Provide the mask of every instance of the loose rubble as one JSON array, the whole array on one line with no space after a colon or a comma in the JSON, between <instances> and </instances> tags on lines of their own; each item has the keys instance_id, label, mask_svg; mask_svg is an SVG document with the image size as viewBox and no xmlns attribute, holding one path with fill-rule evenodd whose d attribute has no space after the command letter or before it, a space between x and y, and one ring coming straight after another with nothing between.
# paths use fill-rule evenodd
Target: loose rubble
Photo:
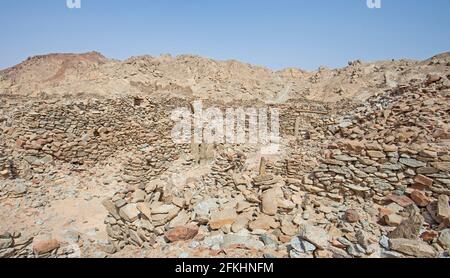
<instances>
[{"instance_id":1,"label":"loose rubble","mask_svg":"<svg viewBox=\"0 0 450 278\"><path fill-rule=\"evenodd\" d=\"M145 95L114 96L110 98L71 100L58 99L16 100L12 97L0 100L0 205L2 212L0 226L0 257L159 257L206 257L351 258L448 257L450 249L450 151L450 85L447 65L446 74L426 75L403 84L392 84L361 102L344 100L332 103L304 98L271 102L236 100L226 103L211 98L205 105L225 109L230 106L270 106L280 109L281 150L275 155L266 155L260 145L204 144L176 144L171 139L172 122L170 115L174 108L189 107L195 98L191 95L161 98ZM57 201L74 200L87 205L93 204L102 211L99 226L91 227L89 220L76 224L87 226L84 232L66 230L63 236L53 234L47 224L53 218L45 216L53 210L62 213ZM12 227L20 223L6 220L9 212L34 223L29 235ZM344 71L351 71L352 82L357 82L362 62L353 62ZM310 84L318 84L328 71L322 70L309 77ZM149 67L153 59L146 58L142 65L136 57L125 64ZM78 219L63 219L65 227L72 225ZM19 69L6 72L9 77Z\"/></svg>"}]
</instances>

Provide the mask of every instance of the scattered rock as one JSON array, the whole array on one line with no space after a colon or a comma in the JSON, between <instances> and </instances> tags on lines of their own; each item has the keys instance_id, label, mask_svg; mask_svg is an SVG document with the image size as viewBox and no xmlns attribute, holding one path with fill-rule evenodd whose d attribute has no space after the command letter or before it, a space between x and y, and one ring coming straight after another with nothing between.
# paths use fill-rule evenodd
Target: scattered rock
<instances>
[{"instance_id":1,"label":"scattered rock","mask_svg":"<svg viewBox=\"0 0 450 278\"><path fill-rule=\"evenodd\" d=\"M357 210L352 209L348 209L350 210L347 210L345 215L347 222L351 223L355 223L359 221L360 221L360 216Z\"/></svg>"},{"instance_id":2,"label":"scattered rock","mask_svg":"<svg viewBox=\"0 0 450 278\"><path fill-rule=\"evenodd\" d=\"M313 244L318 248L323 250L327 248L329 244L330 237L326 231L319 227L314 226L310 224L304 224L300 225L300 232L299 236L300 238L309 242Z\"/></svg>"},{"instance_id":3,"label":"scattered rock","mask_svg":"<svg viewBox=\"0 0 450 278\"><path fill-rule=\"evenodd\" d=\"M52 239L48 240L37 240L34 242L33 243L33 251L38 255L46 254L60 247L60 243L55 239Z\"/></svg>"},{"instance_id":4,"label":"scattered rock","mask_svg":"<svg viewBox=\"0 0 450 278\"><path fill-rule=\"evenodd\" d=\"M400 239L391 239L390 242L391 249L398 252L411 256L421 258L433 258L437 255L435 250L430 246L422 241L418 240L414 240L406 239L398 238Z\"/></svg>"},{"instance_id":5,"label":"scattered rock","mask_svg":"<svg viewBox=\"0 0 450 278\"><path fill-rule=\"evenodd\" d=\"M169 242L185 241L188 240L192 239L197 235L199 230L197 226L195 225L187 225L189 226L184 226L176 227L172 229L165 233L165 236Z\"/></svg>"},{"instance_id":6,"label":"scattered rock","mask_svg":"<svg viewBox=\"0 0 450 278\"><path fill-rule=\"evenodd\" d=\"M138 219L140 213L138 209L137 208L136 204L128 204L119 209L119 215L124 219L129 222L133 222Z\"/></svg>"},{"instance_id":7,"label":"scattered rock","mask_svg":"<svg viewBox=\"0 0 450 278\"><path fill-rule=\"evenodd\" d=\"M438 239L439 244L444 248L450 248L450 229L446 229L442 231L441 232Z\"/></svg>"},{"instance_id":8,"label":"scattered rock","mask_svg":"<svg viewBox=\"0 0 450 278\"><path fill-rule=\"evenodd\" d=\"M431 201L422 191L414 190L411 194L410 196L417 206L421 207L425 207L429 205Z\"/></svg>"},{"instance_id":9,"label":"scattered rock","mask_svg":"<svg viewBox=\"0 0 450 278\"><path fill-rule=\"evenodd\" d=\"M220 229L223 227L227 225L231 225L235 222L237 218L237 214L235 210L233 209L228 209L226 210L214 212L211 214L211 218L209 222L210 227L215 230Z\"/></svg>"},{"instance_id":10,"label":"scattered rock","mask_svg":"<svg viewBox=\"0 0 450 278\"><path fill-rule=\"evenodd\" d=\"M404 238L413 240L418 238L424 222L424 219L422 215L412 206L410 206L410 214L409 218L405 220L393 231L389 234L390 239L397 238Z\"/></svg>"}]
</instances>

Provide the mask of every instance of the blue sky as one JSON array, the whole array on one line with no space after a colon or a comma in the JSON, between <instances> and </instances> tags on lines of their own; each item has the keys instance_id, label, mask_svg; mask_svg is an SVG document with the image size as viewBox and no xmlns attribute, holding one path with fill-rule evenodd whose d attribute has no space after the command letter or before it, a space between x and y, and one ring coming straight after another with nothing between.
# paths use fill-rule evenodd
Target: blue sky
<instances>
[{"instance_id":1,"label":"blue sky","mask_svg":"<svg viewBox=\"0 0 450 278\"><path fill-rule=\"evenodd\" d=\"M294 67L313 70L322 65L333 67L342 67L350 60L361 59L367 61L404 58L424 59L439 53L450 50L450 0L382 0L382 9L368 9L365 0L120 0L82 0L82 9L67 9L65 0L0 0L0 68L8 67L18 63L30 56L54 52L84 52L96 50L111 58L123 59L132 56L146 54L156 56L162 53L181 54L195 54L221 60L234 59L275 69Z\"/></svg>"}]
</instances>

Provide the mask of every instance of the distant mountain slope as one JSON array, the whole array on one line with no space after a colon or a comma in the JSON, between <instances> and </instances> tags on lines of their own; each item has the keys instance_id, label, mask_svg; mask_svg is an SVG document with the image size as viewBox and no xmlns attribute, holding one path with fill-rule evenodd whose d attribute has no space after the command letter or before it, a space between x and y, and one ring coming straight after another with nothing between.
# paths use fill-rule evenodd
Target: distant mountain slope
<instances>
[{"instance_id":1,"label":"distant mountain slope","mask_svg":"<svg viewBox=\"0 0 450 278\"><path fill-rule=\"evenodd\" d=\"M0 72L0 94L14 94L31 97L39 97L44 95L50 97L68 97L75 98L88 96L103 97L110 97L127 94L149 94L164 97L170 94L206 99L212 99L224 101L257 100L268 102L285 102L293 98L303 98L332 102L344 99L363 100L382 90L405 83L412 79L425 79L428 73L436 73L445 76L449 74L450 53L444 53L421 62L406 60L365 63L358 61L350 62L348 67L337 69L321 68L313 73L293 68L277 71L236 61L218 61L193 55L183 55L175 57L164 55L158 57L146 56L132 57L124 61L108 59L98 52L89 52L81 54L51 54L32 57L20 64Z\"/></svg>"}]
</instances>

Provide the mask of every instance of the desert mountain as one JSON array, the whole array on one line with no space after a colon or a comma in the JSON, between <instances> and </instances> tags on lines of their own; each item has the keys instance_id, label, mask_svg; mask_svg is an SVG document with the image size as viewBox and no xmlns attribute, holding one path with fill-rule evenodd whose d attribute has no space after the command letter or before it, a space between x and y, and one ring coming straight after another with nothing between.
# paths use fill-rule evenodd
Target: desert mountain
<instances>
[{"instance_id":1,"label":"desert mountain","mask_svg":"<svg viewBox=\"0 0 450 278\"><path fill-rule=\"evenodd\" d=\"M76 98L94 96L100 98L106 98L131 94L161 96L165 97L170 94L225 101L258 100L266 102L283 103L290 99L306 99L332 102L344 99L364 100L375 94L402 84L406 84L411 80L425 80L429 74L443 74L450 62L449 53L444 53L423 61L404 60L394 61L383 61L367 63L359 61L349 62L349 66L338 69L329 69L322 67L316 71L308 72L299 69L291 68L279 71L274 71L264 67L250 65L236 61L218 61L197 56L183 55L175 57L164 55L158 57L146 56L132 57L123 61L108 59L96 51L82 54L51 54L32 57L13 67L0 71L0 95L15 95L31 97L56 96L72 97Z\"/></svg>"}]
</instances>

